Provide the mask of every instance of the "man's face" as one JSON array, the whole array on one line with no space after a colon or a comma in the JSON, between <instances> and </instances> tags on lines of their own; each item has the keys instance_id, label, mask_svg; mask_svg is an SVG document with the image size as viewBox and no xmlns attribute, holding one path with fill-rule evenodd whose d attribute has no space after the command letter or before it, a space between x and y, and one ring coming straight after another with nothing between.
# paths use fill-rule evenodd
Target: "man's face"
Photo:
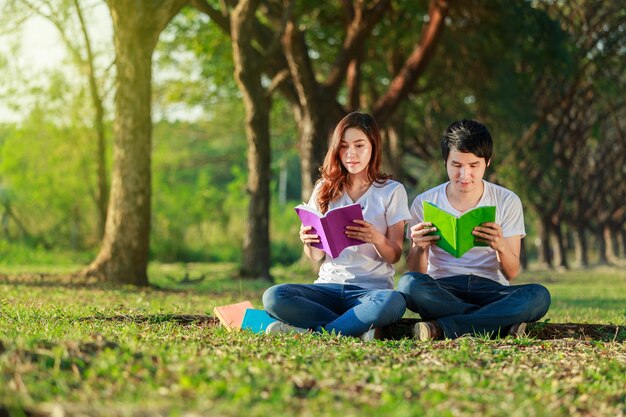
<instances>
[{"instance_id":1,"label":"man's face","mask_svg":"<svg viewBox=\"0 0 626 417\"><path fill-rule=\"evenodd\" d=\"M446 163L447 173L452 185L456 191L463 193L470 193L480 187L486 168L490 164L485 159L468 152L467 153L451 150Z\"/></svg>"}]
</instances>

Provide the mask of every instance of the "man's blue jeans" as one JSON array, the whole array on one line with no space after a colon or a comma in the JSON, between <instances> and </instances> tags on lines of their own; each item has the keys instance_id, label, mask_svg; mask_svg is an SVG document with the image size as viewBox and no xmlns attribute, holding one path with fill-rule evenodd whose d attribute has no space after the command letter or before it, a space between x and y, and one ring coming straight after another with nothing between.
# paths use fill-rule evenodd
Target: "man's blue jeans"
<instances>
[{"instance_id":1,"label":"man's blue jeans","mask_svg":"<svg viewBox=\"0 0 626 417\"><path fill-rule=\"evenodd\" d=\"M319 332L333 332L347 336L359 336L374 327L382 327L397 321L403 316L406 308L406 303L403 295L396 291L390 290L371 290L352 285L332 284L281 284L269 288L263 295L263 304L265 309L272 317L297 327L312 329Z\"/></svg>"},{"instance_id":2,"label":"man's blue jeans","mask_svg":"<svg viewBox=\"0 0 626 417\"><path fill-rule=\"evenodd\" d=\"M551 300L548 289L538 284L506 286L489 279L473 275L463 275L434 279L425 273L409 272L402 276L398 285L398 290L405 295L409 309L420 314L423 320L436 320L447 338L454 338L467 334L479 334L506 335L511 325L522 322L537 321L547 313Z\"/></svg>"}]
</instances>

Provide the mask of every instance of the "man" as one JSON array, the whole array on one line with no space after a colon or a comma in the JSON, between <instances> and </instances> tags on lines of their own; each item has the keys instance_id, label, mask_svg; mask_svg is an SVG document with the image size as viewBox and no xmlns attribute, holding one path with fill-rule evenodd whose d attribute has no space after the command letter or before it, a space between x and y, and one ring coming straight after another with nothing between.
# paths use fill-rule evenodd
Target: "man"
<instances>
[{"instance_id":1,"label":"man","mask_svg":"<svg viewBox=\"0 0 626 417\"><path fill-rule=\"evenodd\" d=\"M484 124L471 120L460 120L450 125L441 138L441 148L449 181L425 192L415 199L411 208L412 219L408 233L411 240L411 246L407 261L409 272L401 277L398 288L405 296L409 309L420 314L424 321L415 324L414 336L422 340L458 337L467 334L488 334L492 335L521 334L525 331L525 323L538 320L546 314L550 304L550 294L546 288L538 284L508 286L519 273L521 240L525 235L522 206L519 197L509 190L483 180L484 173L491 161L493 146L491 135ZM496 221L484 223L474 228L472 234L488 246L475 246L460 258L456 258L435 245L440 236L432 235L436 228L424 220L422 204L425 200L456 216L478 206L496 206Z\"/></svg>"}]
</instances>

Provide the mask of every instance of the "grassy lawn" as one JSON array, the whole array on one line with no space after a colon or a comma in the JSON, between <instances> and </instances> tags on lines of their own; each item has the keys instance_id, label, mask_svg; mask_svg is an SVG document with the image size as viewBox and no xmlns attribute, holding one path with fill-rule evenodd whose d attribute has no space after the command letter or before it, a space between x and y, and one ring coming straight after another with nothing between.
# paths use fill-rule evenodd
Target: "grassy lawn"
<instances>
[{"instance_id":1,"label":"grassy lawn","mask_svg":"<svg viewBox=\"0 0 626 417\"><path fill-rule=\"evenodd\" d=\"M626 346L621 331L611 339L568 337L551 340L528 338L491 340L467 337L452 341L423 342L406 339L365 342L326 335L262 336L245 333L229 333L209 320L187 323L177 319L176 315L210 315L214 306L249 299L259 308L265 282L233 280L234 265L154 265L150 268L151 281L161 289L114 288L99 284L79 285L66 278L46 274L71 272L71 266L52 269L4 268L5 275L0 277L0 415L108 415L315 416L322 415L343 416L387 415L402 416L623 416L626 412ZM610 268L561 273L534 271L524 273L519 282L542 282L553 294L553 304L546 318L550 324L566 322L626 325L626 272L622 269ZM306 271L283 268L273 270L278 282L311 281Z\"/></svg>"}]
</instances>

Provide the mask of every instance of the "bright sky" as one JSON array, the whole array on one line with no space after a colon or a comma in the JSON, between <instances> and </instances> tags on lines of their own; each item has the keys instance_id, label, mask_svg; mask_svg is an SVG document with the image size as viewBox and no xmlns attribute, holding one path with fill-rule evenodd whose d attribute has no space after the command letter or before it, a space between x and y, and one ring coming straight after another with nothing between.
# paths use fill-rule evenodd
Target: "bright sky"
<instances>
[{"instance_id":1,"label":"bright sky","mask_svg":"<svg viewBox=\"0 0 626 417\"><path fill-rule=\"evenodd\" d=\"M59 65L65 56L66 52L61 40L56 29L50 22L39 16L35 16L27 21L24 26L22 33L22 46L21 57L27 65L37 69L52 68Z\"/></svg>"},{"instance_id":2,"label":"bright sky","mask_svg":"<svg viewBox=\"0 0 626 417\"><path fill-rule=\"evenodd\" d=\"M22 33L22 42L24 59L37 68L41 69L53 67L59 64L65 56L66 50L56 28L44 18L38 16L34 16L25 23ZM111 42L111 35L112 31L110 14L104 1L81 1L84 16L88 26L89 35L93 44L97 46L100 42Z\"/></svg>"},{"instance_id":3,"label":"bright sky","mask_svg":"<svg viewBox=\"0 0 626 417\"><path fill-rule=\"evenodd\" d=\"M10 56L12 65L21 70L29 76L44 72L47 70L61 66L67 55L66 49L55 26L43 17L34 15L24 23L20 34L2 36L6 39L12 36L14 40L19 40L20 50L17 56ZM89 33L95 50L103 50L98 46L105 42L112 42L111 20L108 9L104 1L81 2L85 9L84 14L89 26ZM20 116L10 112L0 101L0 121L12 121L19 120ZM1 45L5 42L0 42L0 51L4 54L8 53L8 48Z\"/></svg>"},{"instance_id":4,"label":"bright sky","mask_svg":"<svg viewBox=\"0 0 626 417\"><path fill-rule=\"evenodd\" d=\"M23 24L21 34L7 35L0 37L0 53L9 57L12 67L31 80L39 80L38 75L55 68L64 67L71 71L71 64L66 64L67 51L56 27L45 18L34 15ZM111 16L105 2L101 0L81 0L88 28L94 51L106 51L113 54ZM180 119L191 120L200 118L205 112L200 106L192 107L181 105L162 108L155 106L152 113L157 120L164 117L174 120ZM0 95L0 123L4 121L14 122L19 120L24 116L10 111L3 103ZM11 38L20 43L20 51L15 57L7 54L10 49L6 45L5 39ZM100 55L102 61L97 63L101 68L107 67L112 60L112 56L105 57ZM159 73L153 74L155 81L159 80ZM42 82L45 83L46 76L42 75ZM6 80L9 84L12 80L10 76ZM0 84L0 93L3 89Z\"/></svg>"}]
</instances>

